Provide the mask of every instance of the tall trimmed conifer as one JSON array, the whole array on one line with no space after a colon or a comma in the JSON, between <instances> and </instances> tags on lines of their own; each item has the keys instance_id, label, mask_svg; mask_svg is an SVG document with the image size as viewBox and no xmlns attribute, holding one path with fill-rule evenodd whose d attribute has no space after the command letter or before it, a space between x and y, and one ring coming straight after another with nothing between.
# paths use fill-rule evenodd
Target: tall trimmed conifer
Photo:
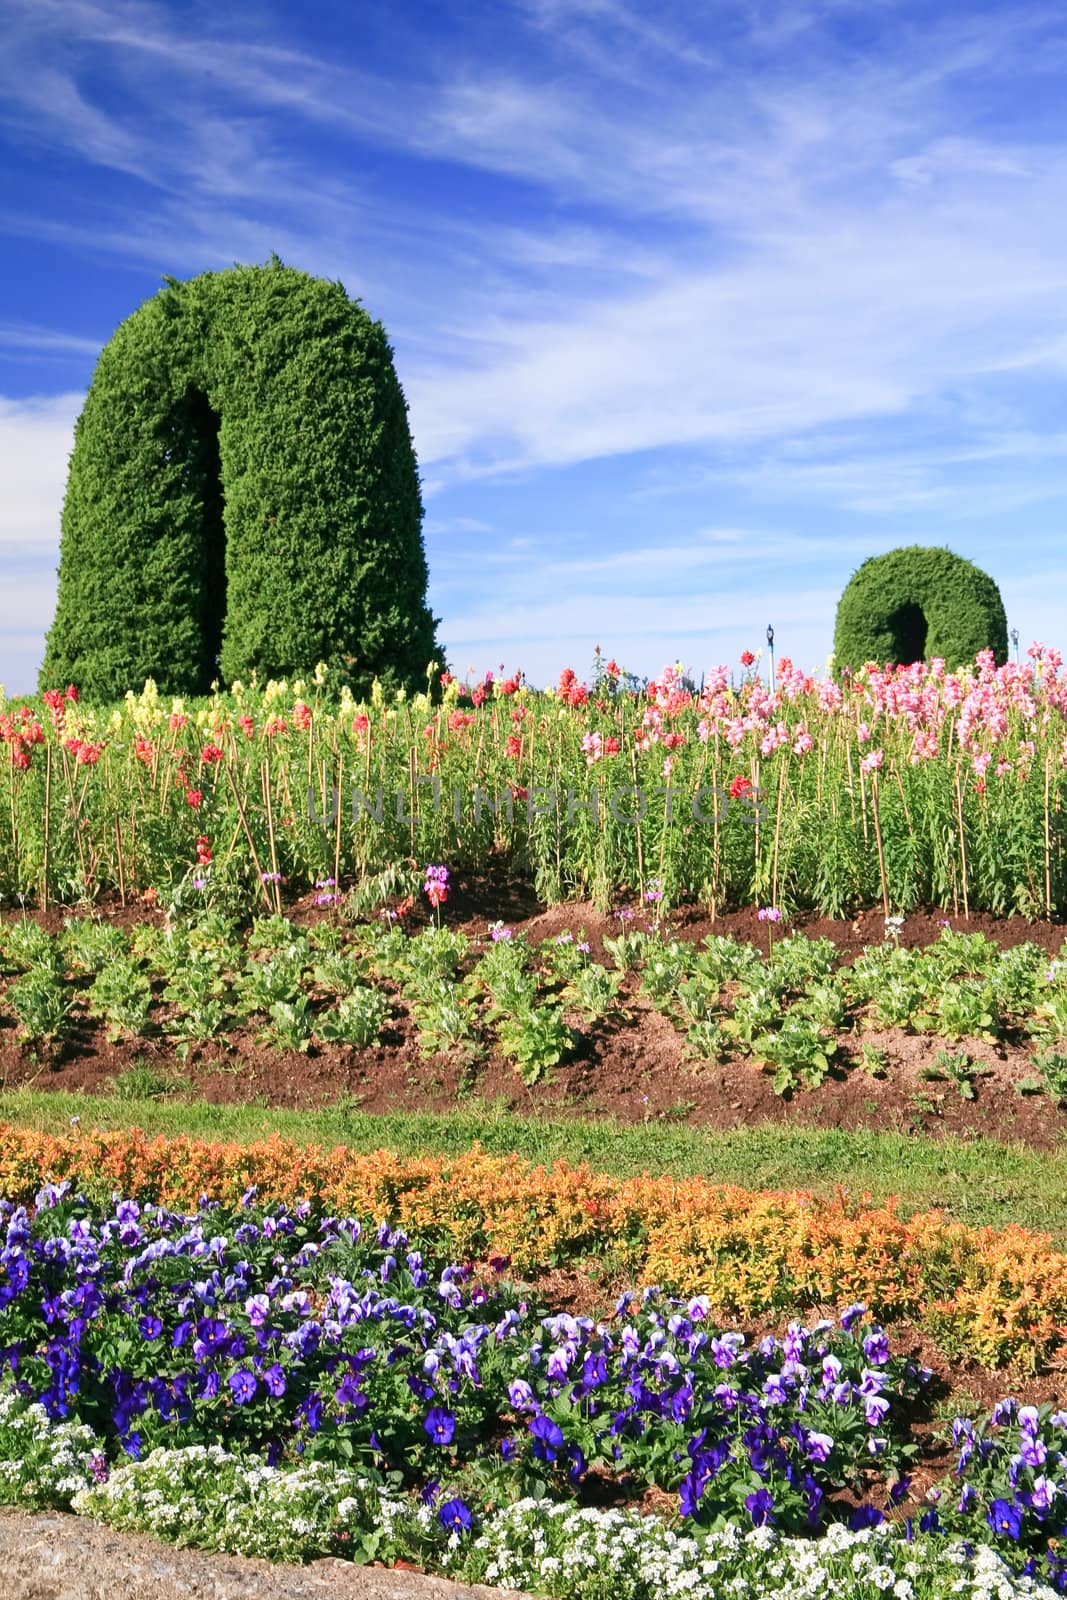
<instances>
[{"instance_id":1,"label":"tall trimmed conifer","mask_svg":"<svg viewBox=\"0 0 1067 1600\"><path fill-rule=\"evenodd\" d=\"M419 480L404 399L384 330L341 286L285 266L275 257L267 266L242 266L167 285L122 324L102 352L77 426L63 511L58 603L41 674L41 687L72 681L95 699L116 697L150 677L167 693L204 693L215 679L290 675L325 661L335 682L365 693L376 676L386 688L421 686L436 652L435 621L426 605L427 577Z\"/></svg>"}]
</instances>

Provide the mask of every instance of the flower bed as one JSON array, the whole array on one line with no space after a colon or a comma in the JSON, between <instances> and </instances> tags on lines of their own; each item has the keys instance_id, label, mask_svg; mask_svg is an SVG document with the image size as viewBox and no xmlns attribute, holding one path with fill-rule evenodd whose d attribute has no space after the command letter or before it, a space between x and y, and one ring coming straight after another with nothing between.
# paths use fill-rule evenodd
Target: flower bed
<instances>
[{"instance_id":1,"label":"flower bed","mask_svg":"<svg viewBox=\"0 0 1067 1600\"><path fill-rule=\"evenodd\" d=\"M638 928L623 907L615 935L602 941L611 966L592 958L587 940L566 930L534 949L525 933L497 921L481 940L435 925L411 936L387 919L346 927L330 920L308 930L279 915L256 918L245 936L234 919L203 910L164 926L145 921L127 929L93 917L68 918L58 938L30 918L0 924L0 1012L18 1023L20 1044L57 1056L70 1039L92 1027L110 1043L163 1038L180 1060L207 1044L230 1050L234 1033L292 1057L335 1046L364 1050L376 1044L396 1013L408 1017L421 1055L448 1053L469 1065L495 1050L532 1085L584 1046L604 1021L620 1028L634 1002L647 1003L669 1019L696 1060L747 1058L770 1071L778 1095L818 1088L850 1058L873 1076L886 1075L885 1052L867 1045L870 1030L891 1029L959 1044L966 1039L1031 1051L1029 1089L1067 1100L1067 966L1032 943L1001 951L991 939L942 927L937 943L916 950L898 946L900 927L886 923L886 938L846 965L829 939L785 938L761 950L712 932L699 944L666 936L659 919ZM963 1098L976 1099L975 1079L989 1072L965 1050L941 1050L927 1074L951 1079ZM444 892L439 877L425 881L435 908ZM780 917L772 908L761 908L758 918Z\"/></svg>"},{"instance_id":2,"label":"flower bed","mask_svg":"<svg viewBox=\"0 0 1067 1600\"><path fill-rule=\"evenodd\" d=\"M746 658L739 684L725 665L711 669L699 688L673 666L645 685L600 661L588 686L567 668L553 691L534 692L519 675L462 686L446 673L431 693L387 699L376 685L367 703L329 693L325 668L311 680L234 686L199 706L161 697L152 682L114 706L86 706L73 686L0 709L0 811L12 824L0 832L0 886L4 893L67 900L101 892L207 895L216 901L281 908L282 881L335 895L347 884L414 860L477 867L502 858L549 902L577 891L604 897L625 887L645 896L654 879L667 904L695 895L717 905L815 906L830 916L880 901L888 914L928 903L1050 916L1067 902L1067 819L1063 804L1067 683L1059 651L1034 643L1026 663L997 666L987 650L965 672L947 672L941 660L817 681L783 658L772 690Z\"/></svg>"},{"instance_id":3,"label":"flower bed","mask_svg":"<svg viewBox=\"0 0 1067 1600\"><path fill-rule=\"evenodd\" d=\"M710 1577L718 1546L742 1575L755 1552L788 1573L801 1558L784 1545L739 1540L737 1527L812 1534L842 1521L855 1533L900 1517L904 1546L915 1536L962 1535L997 1547L1016 1570L1067 1582L1050 1550L1067 1529L1067 1413L1003 1402L985 1419L955 1419L956 1470L915 1505L908 1477L918 1446L910 1423L924 1408L928 1373L898 1355L862 1305L749 1347L740 1334L716 1332L707 1299L625 1294L608 1320L541 1313L491 1269L486 1282L392 1227L314 1214L309 1204L224 1210L206 1203L190 1215L125 1199L97 1209L48 1184L32 1208L0 1204L0 1350L7 1375L0 1403L0 1494L11 1503L58 1503L170 1536L276 1556L347 1550L364 1558L415 1549L421 1558L515 1582L506 1560L527 1542L525 1574L552 1553L512 1501L521 1496L572 1504L592 1482L671 1496L686 1534L701 1540L700 1578ZM607 1523L612 1537L646 1546L633 1575L675 1570L682 1548L649 1523ZM575 1549L599 1524L553 1511L562 1576Z\"/></svg>"},{"instance_id":4,"label":"flower bed","mask_svg":"<svg viewBox=\"0 0 1067 1600\"><path fill-rule=\"evenodd\" d=\"M450 1160L402 1158L385 1150L369 1155L291 1144L277 1137L248 1146L95 1131L56 1136L0 1124L0 1193L28 1201L43 1179L68 1179L101 1202L115 1192L172 1206L195 1206L202 1194L232 1206L254 1185L262 1202L308 1199L335 1212L387 1217L456 1257L509 1257L517 1272L532 1272L604 1251L636 1281L656 1282L672 1293L706 1296L712 1314L751 1316L864 1300L879 1319L914 1318L925 1324L949 1350L995 1367L1011 1362L1038 1368L1063 1344L1067 1330L1067 1257L1041 1235L1021 1229L978 1229L950 1222L935 1211L903 1219L892 1205L871 1208L842 1195L830 1201L802 1193L756 1192L697 1179L641 1178L619 1181L560 1163L548 1170L474 1150Z\"/></svg>"},{"instance_id":5,"label":"flower bed","mask_svg":"<svg viewBox=\"0 0 1067 1600\"><path fill-rule=\"evenodd\" d=\"M235 1553L285 1560L337 1552L361 1559L410 1560L462 1580L494 1584L565 1600L720 1600L724 1592L743 1600L800 1592L814 1600L874 1600L890 1592L899 1600L948 1600L948 1596L1051 1599L1060 1590L1057 1564L1036 1557L1013 1568L993 1547L887 1526L855 1531L834 1524L819 1542L784 1536L766 1525L748 1531L731 1522L697 1540L646 1516L527 1498L450 1529L448 1501L435 1508L422 1500L398 1499L353 1472L314 1464L288 1472L238 1460L219 1449L155 1453L147 1461L120 1468L104 1486L81 1493L76 1509L114 1526Z\"/></svg>"}]
</instances>

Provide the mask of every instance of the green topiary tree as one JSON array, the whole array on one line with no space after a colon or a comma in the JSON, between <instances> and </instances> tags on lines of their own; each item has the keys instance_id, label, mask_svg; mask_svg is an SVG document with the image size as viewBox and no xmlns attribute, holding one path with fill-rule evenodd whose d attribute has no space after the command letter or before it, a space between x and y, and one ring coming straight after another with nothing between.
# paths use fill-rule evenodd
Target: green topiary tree
<instances>
[{"instance_id":1,"label":"green topiary tree","mask_svg":"<svg viewBox=\"0 0 1067 1600\"><path fill-rule=\"evenodd\" d=\"M41 673L41 687L73 681L93 698L112 698L152 677L167 693L203 693L216 678L288 675L326 661L334 682L364 693L376 676L387 688L419 686L436 651L435 620L427 608L420 486L404 400L384 330L337 285L286 267L275 257L269 265L206 273L185 283L172 280L121 325L100 356L76 430L63 511L58 603Z\"/></svg>"},{"instance_id":2,"label":"green topiary tree","mask_svg":"<svg viewBox=\"0 0 1067 1600\"><path fill-rule=\"evenodd\" d=\"M867 560L856 570L842 595L837 609L834 646L836 667L856 670L868 661L903 664L942 656L950 671L972 662L978 652L991 647L998 665L1007 660L1007 620L998 587L987 574L945 548L909 546Z\"/></svg>"}]
</instances>

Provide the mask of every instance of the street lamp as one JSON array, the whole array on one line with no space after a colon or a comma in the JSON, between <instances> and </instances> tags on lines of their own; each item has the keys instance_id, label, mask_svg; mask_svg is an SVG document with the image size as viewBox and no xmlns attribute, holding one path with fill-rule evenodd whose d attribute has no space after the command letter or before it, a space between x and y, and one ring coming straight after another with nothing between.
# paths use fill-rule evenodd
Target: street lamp
<instances>
[{"instance_id":1,"label":"street lamp","mask_svg":"<svg viewBox=\"0 0 1067 1600\"><path fill-rule=\"evenodd\" d=\"M774 631L773 626L768 625L766 632L766 638L769 650L769 687L773 694L775 681L774 670Z\"/></svg>"},{"instance_id":2,"label":"street lamp","mask_svg":"<svg viewBox=\"0 0 1067 1600\"><path fill-rule=\"evenodd\" d=\"M1018 657L1019 632L1017 626L1011 629L1010 635L1014 651L1015 664L1018 664L1019 656Z\"/></svg>"}]
</instances>

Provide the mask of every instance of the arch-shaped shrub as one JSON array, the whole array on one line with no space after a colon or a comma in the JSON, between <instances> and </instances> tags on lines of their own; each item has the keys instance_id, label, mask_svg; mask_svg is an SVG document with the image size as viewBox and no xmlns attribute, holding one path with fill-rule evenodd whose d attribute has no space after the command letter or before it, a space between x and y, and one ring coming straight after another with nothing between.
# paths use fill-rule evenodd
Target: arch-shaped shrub
<instances>
[{"instance_id":1,"label":"arch-shaped shrub","mask_svg":"<svg viewBox=\"0 0 1067 1600\"><path fill-rule=\"evenodd\" d=\"M837 608L834 647L836 667L856 670L868 661L902 664L943 656L950 671L973 661L978 652L991 647L998 665L1007 660L1007 621L999 589L986 573L945 548L909 546L869 559L858 568L843 592Z\"/></svg>"},{"instance_id":2,"label":"arch-shaped shrub","mask_svg":"<svg viewBox=\"0 0 1067 1600\"><path fill-rule=\"evenodd\" d=\"M364 692L376 675L388 687L422 684L436 650L435 621L427 608L420 486L404 400L384 330L341 286L287 267L275 257L267 266L242 266L167 285L121 324L99 358L76 430L63 511L58 600L41 673L41 687L73 681L92 697L113 697L151 677L169 693L203 693L217 677L282 676L326 661L336 682Z\"/></svg>"}]
</instances>

